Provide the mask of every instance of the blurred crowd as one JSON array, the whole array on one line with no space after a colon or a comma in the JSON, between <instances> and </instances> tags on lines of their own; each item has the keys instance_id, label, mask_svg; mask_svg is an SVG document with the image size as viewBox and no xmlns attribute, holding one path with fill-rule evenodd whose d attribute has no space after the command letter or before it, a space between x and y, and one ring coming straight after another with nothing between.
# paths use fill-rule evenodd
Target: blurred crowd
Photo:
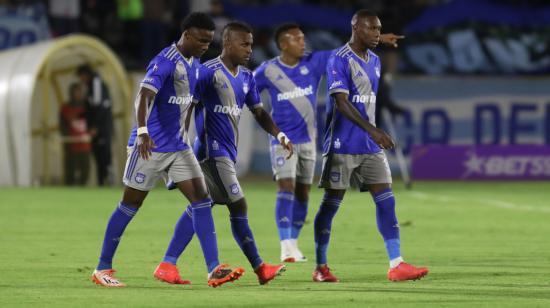
<instances>
[{"instance_id":1,"label":"blurred crowd","mask_svg":"<svg viewBox=\"0 0 550 308\"><path fill-rule=\"evenodd\" d=\"M191 1L173 0L17 0L0 0L0 16L19 18L19 24L26 18L30 21L38 24L36 33L15 34L11 37L0 37L0 50L38 40L74 33L86 33L99 38L113 48L124 62L127 68L141 70L152 57L165 46L180 37L179 23L191 9ZM235 18L224 9L224 3L236 6L251 6L277 4L296 4L313 5L323 8L354 11L353 10L367 7L379 12L387 31L399 33L405 23L422 11L425 7L445 1L441 0L412 0L408 1L392 0L346 0L337 2L323 0L317 1L277 0L267 1L245 0L210 0L208 13L212 15L220 31L226 23ZM324 49L333 48L341 44L348 34L325 30L315 27L304 27L310 38L310 46L315 49ZM272 32L276 25L269 27L256 27L254 66L276 54L277 50L271 39ZM218 54L221 49L219 42L219 31L211 49L205 58L210 58ZM5 22L15 26L16 21L2 18Z\"/></svg>"}]
</instances>

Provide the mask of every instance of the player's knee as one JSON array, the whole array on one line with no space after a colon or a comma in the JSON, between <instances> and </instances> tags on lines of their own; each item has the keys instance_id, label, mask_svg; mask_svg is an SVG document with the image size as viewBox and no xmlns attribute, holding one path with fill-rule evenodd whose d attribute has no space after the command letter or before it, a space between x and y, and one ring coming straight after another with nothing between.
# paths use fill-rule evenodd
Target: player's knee
<instances>
[{"instance_id":1,"label":"player's knee","mask_svg":"<svg viewBox=\"0 0 550 308\"><path fill-rule=\"evenodd\" d=\"M310 185L302 184L300 185L296 185L295 194L295 198L300 202L306 202L309 198Z\"/></svg>"},{"instance_id":2,"label":"player's knee","mask_svg":"<svg viewBox=\"0 0 550 308\"><path fill-rule=\"evenodd\" d=\"M368 185L368 189L371 194L374 195L375 195L386 189L391 189L391 184L387 183L381 183L379 184L372 184Z\"/></svg>"},{"instance_id":3,"label":"player's knee","mask_svg":"<svg viewBox=\"0 0 550 308\"><path fill-rule=\"evenodd\" d=\"M343 199L343 198L345 194L346 190L332 189L325 189L325 196L332 199Z\"/></svg>"},{"instance_id":4,"label":"player's knee","mask_svg":"<svg viewBox=\"0 0 550 308\"><path fill-rule=\"evenodd\" d=\"M247 215L247 204L244 198L241 199L228 205L228 208L231 216L238 216Z\"/></svg>"},{"instance_id":5,"label":"player's knee","mask_svg":"<svg viewBox=\"0 0 550 308\"><path fill-rule=\"evenodd\" d=\"M122 200L122 201L125 205L130 206L136 208L140 208L143 203L148 192L144 191L137 190L129 187L126 187Z\"/></svg>"},{"instance_id":6,"label":"player's knee","mask_svg":"<svg viewBox=\"0 0 550 308\"><path fill-rule=\"evenodd\" d=\"M292 193L294 194L295 189L295 185L293 179L288 178L290 179L282 179L278 180L279 193L280 192Z\"/></svg>"}]
</instances>

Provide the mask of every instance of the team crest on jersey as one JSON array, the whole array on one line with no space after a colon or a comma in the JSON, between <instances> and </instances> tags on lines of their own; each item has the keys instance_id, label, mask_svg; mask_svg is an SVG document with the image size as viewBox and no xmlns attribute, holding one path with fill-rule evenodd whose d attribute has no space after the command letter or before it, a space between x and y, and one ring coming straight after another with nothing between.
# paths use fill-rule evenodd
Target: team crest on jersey
<instances>
[{"instance_id":1,"label":"team crest on jersey","mask_svg":"<svg viewBox=\"0 0 550 308\"><path fill-rule=\"evenodd\" d=\"M276 162L277 166L283 166L285 162L285 158L281 156L280 156L276 158Z\"/></svg>"},{"instance_id":2,"label":"team crest on jersey","mask_svg":"<svg viewBox=\"0 0 550 308\"><path fill-rule=\"evenodd\" d=\"M141 173L138 172L135 177L136 184L137 183L141 184L145 181L146 175L142 173Z\"/></svg>"},{"instance_id":3,"label":"team crest on jersey","mask_svg":"<svg viewBox=\"0 0 550 308\"><path fill-rule=\"evenodd\" d=\"M335 149L339 149L341 147L341 143L339 139L340 138L337 138L334 143L334 147Z\"/></svg>"},{"instance_id":4,"label":"team crest on jersey","mask_svg":"<svg viewBox=\"0 0 550 308\"><path fill-rule=\"evenodd\" d=\"M249 90L249 86L248 83L243 83L243 91L246 95L247 94Z\"/></svg>"},{"instance_id":5,"label":"team crest on jersey","mask_svg":"<svg viewBox=\"0 0 550 308\"><path fill-rule=\"evenodd\" d=\"M308 68L305 66L301 66L300 69L300 73L303 75L307 75L309 72Z\"/></svg>"},{"instance_id":6,"label":"team crest on jersey","mask_svg":"<svg viewBox=\"0 0 550 308\"><path fill-rule=\"evenodd\" d=\"M158 69L158 67L156 63L155 63L152 70L155 71L159 70Z\"/></svg>"},{"instance_id":7,"label":"team crest on jersey","mask_svg":"<svg viewBox=\"0 0 550 308\"><path fill-rule=\"evenodd\" d=\"M196 69L195 76L197 80L199 77L199 69Z\"/></svg>"},{"instance_id":8,"label":"team crest on jersey","mask_svg":"<svg viewBox=\"0 0 550 308\"><path fill-rule=\"evenodd\" d=\"M236 195L238 194L240 190L239 191L239 187L237 183L235 183L230 185L230 190L232 194Z\"/></svg>"},{"instance_id":9,"label":"team crest on jersey","mask_svg":"<svg viewBox=\"0 0 550 308\"><path fill-rule=\"evenodd\" d=\"M375 72L378 78L379 76L380 78L380 68L378 67L375 68Z\"/></svg>"},{"instance_id":10,"label":"team crest on jersey","mask_svg":"<svg viewBox=\"0 0 550 308\"><path fill-rule=\"evenodd\" d=\"M341 172L331 172L330 175L330 179L332 182L336 182L340 181L341 174L339 173Z\"/></svg>"}]
</instances>

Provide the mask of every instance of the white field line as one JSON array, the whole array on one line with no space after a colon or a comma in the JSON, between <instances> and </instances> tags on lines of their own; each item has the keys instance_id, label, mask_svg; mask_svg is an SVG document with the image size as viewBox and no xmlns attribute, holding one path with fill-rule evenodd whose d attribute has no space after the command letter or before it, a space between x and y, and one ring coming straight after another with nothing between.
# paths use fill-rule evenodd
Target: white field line
<instances>
[{"instance_id":1,"label":"white field line","mask_svg":"<svg viewBox=\"0 0 550 308\"><path fill-rule=\"evenodd\" d=\"M538 206L522 205L512 202L495 199L484 199L470 200L477 204L499 208L506 209L522 211L528 211L537 212L550 213L550 207L544 206ZM439 195L433 195L425 193L412 191L412 192L407 193L415 198L423 200L429 200L446 203L457 202L456 198L450 197L452 196L437 194Z\"/></svg>"}]
</instances>

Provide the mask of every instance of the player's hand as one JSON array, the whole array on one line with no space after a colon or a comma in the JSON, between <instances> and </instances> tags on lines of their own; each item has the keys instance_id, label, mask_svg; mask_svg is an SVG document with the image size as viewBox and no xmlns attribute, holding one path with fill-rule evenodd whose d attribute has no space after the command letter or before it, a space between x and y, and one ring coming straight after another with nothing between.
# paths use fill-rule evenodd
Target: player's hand
<instances>
[{"instance_id":1,"label":"player's hand","mask_svg":"<svg viewBox=\"0 0 550 308\"><path fill-rule=\"evenodd\" d=\"M396 35L392 33L387 33L389 34L381 34L380 37L380 42L386 45L388 45L397 48L398 46L398 40L404 39L406 37L402 35Z\"/></svg>"},{"instance_id":2,"label":"player's hand","mask_svg":"<svg viewBox=\"0 0 550 308\"><path fill-rule=\"evenodd\" d=\"M289 154L286 158L287 159L289 159L293 154L293 146L291 142L287 136L283 132L279 132L279 133L276 137L279 142L283 147Z\"/></svg>"},{"instance_id":3,"label":"player's hand","mask_svg":"<svg viewBox=\"0 0 550 308\"><path fill-rule=\"evenodd\" d=\"M287 157L286 156L287 161L291 156L292 158L293 152L293 144L292 144L289 139L286 143L282 144L283 148L289 153Z\"/></svg>"},{"instance_id":4,"label":"player's hand","mask_svg":"<svg viewBox=\"0 0 550 308\"><path fill-rule=\"evenodd\" d=\"M137 144L138 150L139 155L145 160L148 160L150 156L151 157L152 153L152 149L156 147L156 146L153 141L147 133L145 133L138 136L138 140Z\"/></svg>"},{"instance_id":5,"label":"player's hand","mask_svg":"<svg viewBox=\"0 0 550 308\"><path fill-rule=\"evenodd\" d=\"M371 133L370 134L371 136L374 141L383 149L391 149L395 147L395 144L393 140L390 135L389 135L384 131L381 129L377 128Z\"/></svg>"}]
</instances>

